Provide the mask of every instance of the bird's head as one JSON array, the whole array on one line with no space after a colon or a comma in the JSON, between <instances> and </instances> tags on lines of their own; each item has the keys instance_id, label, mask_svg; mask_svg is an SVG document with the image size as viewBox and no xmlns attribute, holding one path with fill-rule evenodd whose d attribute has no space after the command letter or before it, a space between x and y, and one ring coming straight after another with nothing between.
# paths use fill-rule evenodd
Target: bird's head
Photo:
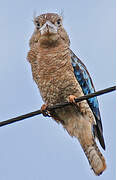
<instances>
[{"instance_id":1,"label":"bird's head","mask_svg":"<svg viewBox=\"0 0 117 180\"><path fill-rule=\"evenodd\" d=\"M46 13L48 14L43 14L34 18L35 30L34 34L36 38L36 40L41 44L39 45L54 46L60 43L61 42L67 43L69 45L70 41L69 43L69 38L63 26L62 19L62 17L57 14L53 13Z\"/></svg>"}]
</instances>

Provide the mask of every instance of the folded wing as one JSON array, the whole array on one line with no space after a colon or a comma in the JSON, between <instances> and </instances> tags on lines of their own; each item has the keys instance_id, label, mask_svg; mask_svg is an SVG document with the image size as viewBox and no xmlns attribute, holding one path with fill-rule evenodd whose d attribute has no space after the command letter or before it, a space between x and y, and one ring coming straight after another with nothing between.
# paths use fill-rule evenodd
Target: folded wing
<instances>
[{"instance_id":1,"label":"folded wing","mask_svg":"<svg viewBox=\"0 0 117 180\"><path fill-rule=\"evenodd\" d=\"M74 71L75 76L81 87L84 94L85 95L92 93L96 92L95 91L95 89L91 78L86 67L76 55L71 51L71 61ZM87 101L95 117L96 121L96 125L93 126L93 130L94 136L98 136L96 137L98 138L101 145L103 149L105 149L105 145L103 135L103 129L101 121L100 111L99 110L99 106L98 102L97 97L94 97L87 100Z\"/></svg>"}]
</instances>

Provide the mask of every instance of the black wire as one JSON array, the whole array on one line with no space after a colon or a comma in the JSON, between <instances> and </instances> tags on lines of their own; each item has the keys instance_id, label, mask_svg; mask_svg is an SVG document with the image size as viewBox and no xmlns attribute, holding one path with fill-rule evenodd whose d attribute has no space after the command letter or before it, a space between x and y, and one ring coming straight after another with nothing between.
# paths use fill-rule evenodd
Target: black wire
<instances>
[{"instance_id":1,"label":"black wire","mask_svg":"<svg viewBox=\"0 0 117 180\"><path fill-rule=\"evenodd\" d=\"M0 122L0 127L13 123L19 121L32 117L37 115L42 114L42 110L40 109L41 110L34 111L20 116L13 118L3 121ZM114 87L111 87L98 91L94 93L82 96L74 100L77 102L78 102L89 99L90 98L104 94L111 92L116 90L116 86L112 86ZM65 103L57 104L56 105L51 107L47 107L47 111L50 111L58 108L62 108L62 107L70 105L72 103L66 102Z\"/></svg>"}]
</instances>

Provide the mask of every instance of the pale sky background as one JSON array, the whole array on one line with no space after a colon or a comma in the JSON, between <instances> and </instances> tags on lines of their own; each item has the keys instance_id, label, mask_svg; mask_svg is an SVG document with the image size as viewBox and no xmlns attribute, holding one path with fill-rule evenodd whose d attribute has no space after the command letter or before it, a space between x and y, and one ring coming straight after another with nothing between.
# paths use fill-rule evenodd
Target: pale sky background
<instances>
[{"instance_id":1,"label":"pale sky background","mask_svg":"<svg viewBox=\"0 0 117 180\"><path fill-rule=\"evenodd\" d=\"M87 67L91 75L97 91L114 85L115 85L115 0L76 0L72 1L64 0L52 0L48 1L40 0L22 0L18 1L14 0L5 0L0 2L0 121L40 109L42 102L39 92L32 78L30 66L26 59L27 53L29 49L28 42L34 28L32 21L34 10L39 15L46 12L57 12L64 11L64 26L70 36L72 49L82 60ZM45 118L41 115L19 122L0 128L0 180L78 180L82 179L93 180L115 180L115 91L106 95L100 96L99 98L100 109L104 131L104 135L106 146L106 151L103 151L101 147L99 146L107 162L107 169L100 177L96 177L91 170L87 160L81 148L79 143L75 138L71 138L64 129L50 118Z\"/></svg>"}]
</instances>

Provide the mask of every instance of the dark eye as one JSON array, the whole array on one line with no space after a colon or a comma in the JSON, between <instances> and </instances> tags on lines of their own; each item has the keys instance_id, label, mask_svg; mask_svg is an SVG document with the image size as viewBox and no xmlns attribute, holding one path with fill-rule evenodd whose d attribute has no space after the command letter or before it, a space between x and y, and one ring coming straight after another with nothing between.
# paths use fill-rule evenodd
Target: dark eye
<instances>
[{"instance_id":1,"label":"dark eye","mask_svg":"<svg viewBox=\"0 0 117 180\"><path fill-rule=\"evenodd\" d=\"M58 19L57 21L57 25L61 25L61 19Z\"/></svg>"},{"instance_id":2,"label":"dark eye","mask_svg":"<svg viewBox=\"0 0 117 180\"><path fill-rule=\"evenodd\" d=\"M36 21L36 26L38 30L40 28L40 24L39 21Z\"/></svg>"}]
</instances>

